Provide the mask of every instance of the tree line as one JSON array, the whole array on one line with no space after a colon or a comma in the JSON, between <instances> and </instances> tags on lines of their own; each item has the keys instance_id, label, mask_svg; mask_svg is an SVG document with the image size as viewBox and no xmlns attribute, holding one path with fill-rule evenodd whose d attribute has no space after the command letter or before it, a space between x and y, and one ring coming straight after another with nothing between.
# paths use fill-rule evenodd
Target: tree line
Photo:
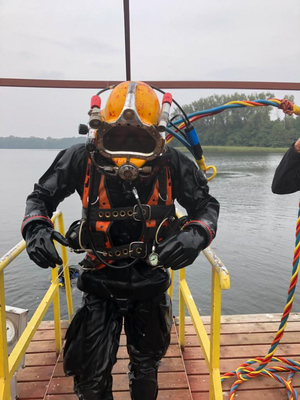
<instances>
[{"instance_id":1,"label":"tree line","mask_svg":"<svg viewBox=\"0 0 300 400\"><path fill-rule=\"evenodd\" d=\"M272 111L275 107L269 106L261 107L247 107L228 109L218 114L198 120L193 123L200 139L201 145L218 146L276 147L287 147L300 136L300 117L293 117L285 115L281 112L283 118L272 119ZM74 144L78 143L82 143L86 141L85 137L55 139L50 137L44 138L33 137L25 138L11 136L7 137L0 137L0 148L29 149L60 149L69 147ZM208 110L225 104L235 100L252 100L274 98L274 94L270 93L263 93L247 95L239 93L229 95L214 95L201 99L183 107L186 113L190 114L200 110ZM175 138L171 143L172 146L181 146L183 145ZM294 102L293 96L288 96L288 100ZM178 114L178 109L174 114Z\"/></svg>"},{"instance_id":2,"label":"tree line","mask_svg":"<svg viewBox=\"0 0 300 400\"><path fill-rule=\"evenodd\" d=\"M45 138L33 137L26 138L13 136L7 137L0 137L0 148L5 149L60 149L67 148L75 144L80 143L85 143L86 139L85 137L71 138L67 138L57 139L49 137Z\"/></svg>"}]
</instances>

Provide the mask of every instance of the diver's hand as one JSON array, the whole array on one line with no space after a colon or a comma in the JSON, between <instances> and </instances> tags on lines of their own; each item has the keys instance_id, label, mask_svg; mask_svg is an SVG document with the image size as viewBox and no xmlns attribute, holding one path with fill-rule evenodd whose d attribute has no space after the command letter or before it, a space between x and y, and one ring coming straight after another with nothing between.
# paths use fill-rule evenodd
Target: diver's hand
<instances>
[{"instance_id":1,"label":"diver's hand","mask_svg":"<svg viewBox=\"0 0 300 400\"><path fill-rule=\"evenodd\" d=\"M26 249L30 259L36 263L39 267L43 268L47 268L49 267L54 268L57 264L61 265L62 261L54 245L53 240L55 240L64 246L68 246L68 242L66 238L52 228L44 224L36 223L30 223L26 231L25 242L26 240Z\"/></svg>"},{"instance_id":2,"label":"diver's hand","mask_svg":"<svg viewBox=\"0 0 300 400\"><path fill-rule=\"evenodd\" d=\"M283 99L279 105L278 108L283 110L284 113L291 116L294 112L294 106L292 102L286 99Z\"/></svg>"},{"instance_id":3,"label":"diver's hand","mask_svg":"<svg viewBox=\"0 0 300 400\"><path fill-rule=\"evenodd\" d=\"M174 270L180 269L192 264L199 254L206 246L207 238L204 231L196 226L188 226L182 230L160 242L156 249L159 256L159 261L166 268L170 267Z\"/></svg>"}]
</instances>

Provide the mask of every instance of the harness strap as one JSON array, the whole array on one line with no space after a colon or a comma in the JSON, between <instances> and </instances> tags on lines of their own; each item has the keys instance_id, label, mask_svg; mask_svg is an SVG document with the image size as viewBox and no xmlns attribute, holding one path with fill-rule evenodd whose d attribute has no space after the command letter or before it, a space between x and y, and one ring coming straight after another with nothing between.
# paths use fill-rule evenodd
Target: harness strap
<instances>
[{"instance_id":1,"label":"harness strap","mask_svg":"<svg viewBox=\"0 0 300 400\"><path fill-rule=\"evenodd\" d=\"M151 244L147 244L142 241L134 241L136 242L132 242L129 244L120 246L116 246L109 249L107 249L102 252L102 256L106 259L111 260L117 260L125 258L135 258L139 257L141 258L145 258L150 251L151 253Z\"/></svg>"},{"instance_id":2,"label":"harness strap","mask_svg":"<svg viewBox=\"0 0 300 400\"><path fill-rule=\"evenodd\" d=\"M132 219L137 221L141 221L142 219L141 211L137 205L129 207L123 207L106 209L93 207L91 210L91 219L101 221L111 221L128 220ZM142 204L143 213L146 221L154 219L158 219L165 218L166 214L170 214L175 213L175 205L173 204L166 206L167 205L155 206L151 206L147 204ZM82 216L85 220L87 214L87 210L83 209Z\"/></svg>"}]
</instances>

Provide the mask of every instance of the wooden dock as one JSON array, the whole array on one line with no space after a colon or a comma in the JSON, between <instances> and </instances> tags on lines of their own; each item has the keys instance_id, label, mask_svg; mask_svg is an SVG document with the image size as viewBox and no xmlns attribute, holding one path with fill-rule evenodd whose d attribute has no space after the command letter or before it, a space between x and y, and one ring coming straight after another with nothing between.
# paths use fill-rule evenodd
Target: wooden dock
<instances>
[{"instance_id":1,"label":"wooden dock","mask_svg":"<svg viewBox=\"0 0 300 400\"><path fill-rule=\"evenodd\" d=\"M25 359L26 367L17 373L19 400L77 400L77 396L73 395L73 378L63 376L62 358L56 359L54 339L54 327L53 322L42 322L28 349ZM182 354L178 345L178 327L173 325L171 344L159 370L159 400L208 400L209 377L203 355L189 317L186 322L186 345L185 350ZM268 352L271 343L278 328L281 314L260 314L258 315L248 315L226 316L222 317L221 334L220 365L221 374L234 370L242 363L251 358L265 356ZM243 383L238 391L238 400L252 400L263 398L267 400L279 400L288 399L285 390L277 381L268 377L258 377L247 382ZM283 337L275 355L290 358L296 361L300 361L300 314L291 314ZM126 347L126 338L122 334L118 356L118 361L113 370L114 380L114 399L119 400L130 400L127 372L128 358ZM223 399L229 398L229 390L235 378L223 382ZM293 380L293 386L299 393L300 389L300 377L296 374ZM208 332L210 328L210 317L201 317ZM66 331L67 323L62 322L62 332L63 338ZM281 375L287 377L286 373Z\"/></svg>"}]
</instances>

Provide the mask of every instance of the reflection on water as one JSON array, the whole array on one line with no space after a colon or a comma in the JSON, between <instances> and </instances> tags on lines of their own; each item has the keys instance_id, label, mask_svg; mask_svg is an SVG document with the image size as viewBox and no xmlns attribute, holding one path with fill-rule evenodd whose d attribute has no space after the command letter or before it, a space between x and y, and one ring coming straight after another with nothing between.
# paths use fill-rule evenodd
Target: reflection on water
<instances>
[{"instance_id":1,"label":"reflection on water","mask_svg":"<svg viewBox=\"0 0 300 400\"><path fill-rule=\"evenodd\" d=\"M230 272L231 280L231 290L223 292L223 314L230 314L282 312L285 304L291 275L295 236L295 229L298 211L298 194L282 196L272 194L270 187L275 169L283 154L247 153L240 154L220 153L206 153L206 163L215 165L218 171L216 178L210 182L210 192L219 200L221 207L218 232L212 246ZM0 255L4 254L20 240L20 225L23 217L25 200L33 188L33 184L49 165L57 154L56 150L0 150L0 171L2 190L0 199L1 213L1 232ZM44 270L35 266L24 252L5 272L6 294L7 304L22 307L27 307L32 311L44 294L50 282L50 270ZM187 269L187 279L193 295L202 314L210 314L210 268L204 256L200 255L195 264ZM64 213L66 228L74 220L80 218L81 206L79 196L75 194L63 202L60 207ZM75 309L80 303L81 293L74 287ZM300 297L296 295L293 311L300 311ZM81 257L70 253L70 263L76 263ZM66 307L62 298L63 318L66 314ZM174 301L174 313L177 313L176 301ZM47 317L52 319L52 313L48 312Z\"/></svg>"}]
</instances>

